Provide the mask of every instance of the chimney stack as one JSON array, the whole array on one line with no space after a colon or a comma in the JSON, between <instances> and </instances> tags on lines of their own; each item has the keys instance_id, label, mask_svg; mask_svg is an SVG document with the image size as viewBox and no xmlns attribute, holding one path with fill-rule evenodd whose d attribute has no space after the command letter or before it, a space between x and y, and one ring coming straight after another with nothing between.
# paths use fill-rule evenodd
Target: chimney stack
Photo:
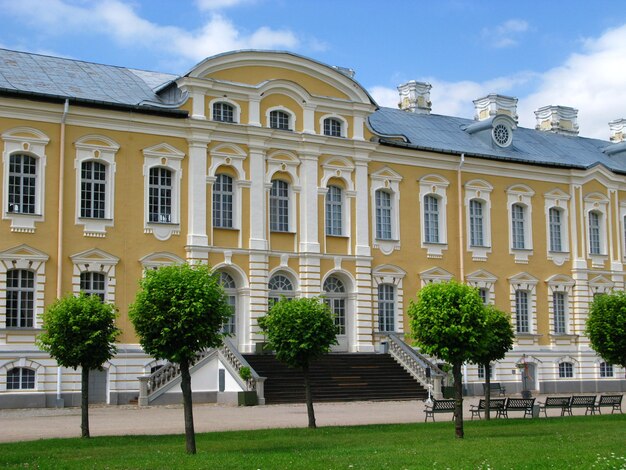
<instances>
[{"instance_id":1,"label":"chimney stack","mask_svg":"<svg viewBox=\"0 0 626 470\"><path fill-rule=\"evenodd\" d=\"M482 121L493 117L500 114L506 115L512 118L516 123L518 122L517 107L518 98L506 96L493 93L473 101L475 108L475 114L474 119L478 121Z\"/></svg>"},{"instance_id":2,"label":"chimney stack","mask_svg":"<svg viewBox=\"0 0 626 470\"><path fill-rule=\"evenodd\" d=\"M429 83L412 80L397 87L399 92L400 100L399 106L401 110L421 114L430 114L431 110L430 91L432 87Z\"/></svg>"},{"instance_id":3,"label":"chimney stack","mask_svg":"<svg viewBox=\"0 0 626 470\"><path fill-rule=\"evenodd\" d=\"M579 129L577 121L578 110L571 107L550 105L539 108L535 113L537 121L535 129L538 130L551 132L563 135L575 136L579 134Z\"/></svg>"},{"instance_id":4,"label":"chimney stack","mask_svg":"<svg viewBox=\"0 0 626 470\"><path fill-rule=\"evenodd\" d=\"M626 141L626 118L622 118L609 122L610 134L610 141L614 143L618 143Z\"/></svg>"}]
</instances>

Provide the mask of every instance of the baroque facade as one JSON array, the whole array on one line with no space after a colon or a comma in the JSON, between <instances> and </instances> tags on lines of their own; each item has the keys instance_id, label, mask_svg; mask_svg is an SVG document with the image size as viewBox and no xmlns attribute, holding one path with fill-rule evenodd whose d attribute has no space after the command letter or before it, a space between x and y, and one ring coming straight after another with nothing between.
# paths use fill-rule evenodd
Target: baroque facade
<instances>
[{"instance_id":1,"label":"baroque facade","mask_svg":"<svg viewBox=\"0 0 626 470\"><path fill-rule=\"evenodd\" d=\"M2 147L0 245L0 407L79 404L80 372L61 368L34 345L45 307L62 294L84 290L119 306L121 335L118 354L92 380L94 401L125 404L138 395L140 377L161 365L142 352L127 315L143 270L186 261L209 263L220 273L235 314L227 328L239 352L252 352L263 339L256 322L276 297L324 295L333 308L340 333L337 352L376 352L388 333L407 333L407 305L425 283L456 279L477 287L485 301L511 313L516 335L515 348L493 367L493 380L505 383L510 391L521 389L520 364L528 373L530 389L546 392L625 390L624 370L601 360L590 348L583 328L592 296L624 288L626 251L626 120L612 121L610 142L579 137L575 109L559 106L539 108L535 130L517 126L516 99L494 94L475 100L475 120L432 114L428 84L411 81L399 87L399 109L381 108L353 78L353 72L286 52L239 51L208 58L182 77L5 50L0 50L0 143ZM213 399L240 388L217 359L194 379L194 390ZM485 372L468 364L465 376L468 391L477 392Z\"/></svg>"}]
</instances>

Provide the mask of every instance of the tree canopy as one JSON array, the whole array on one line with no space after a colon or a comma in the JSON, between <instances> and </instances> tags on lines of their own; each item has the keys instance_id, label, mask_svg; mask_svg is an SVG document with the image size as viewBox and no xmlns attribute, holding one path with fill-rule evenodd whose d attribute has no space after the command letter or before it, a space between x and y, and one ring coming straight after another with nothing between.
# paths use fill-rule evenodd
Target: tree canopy
<instances>
[{"instance_id":1,"label":"tree canopy","mask_svg":"<svg viewBox=\"0 0 626 470\"><path fill-rule=\"evenodd\" d=\"M146 352L156 358L165 359L180 365L185 422L186 448L188 453L196 453L195 436L193 421L190 368L194 363L197 353L207 348L218 347L222 344L222 326L233 313L217 275L208 266L183 264L163 267L146 271L145 276L140 282L140 289L137 294L135 302L131 305L129 315L140 339L140 344Z\"/></svg>"},{"instance_id":2,"label":"tree canopy","mask_svg":"<svg viewBox=\"0 0 626 470\"><path fill-rule=\"evenodd\" d=\"M308 372L310 362L316 358L329 352L332 345L337 343L336 337L337 331L333 316L328 306L318 298L283 299L272 306L267 315L259 319L259 325L266 334L269 348L274 349L278 360L285 363L290 367L299 368L303 371L308 415L309 419L309 427L316 427Z\"/></svg>"},{"instance_id":3,"label":"tree canopy","mask_svg":"<svg viewBox=\"0 0 626 470\"><path fill-rule=\"evenodd\" d=\"M115 340L121 332L115 325L116 309L112 304L102 303L101 299L95 295L89 296L81 292L78 296L70 294L57 300L47 308L43 316L43 326L44 332L38 336L37 343L40 348L50 354L62 366L76 369L82 367L81 394L82 419L81 423L82 437L89 437L88 402L88 391L89 369L101 369L103 364L108 360L113 357L116 352Z\"/></svg>"},{"instance_id":4,"label":"tree canopy","mask_svg":"<svg viewBox=\"0 0 626 470\"><path fill-rule=\"evenodd\" d=\"M611 294L601 295L596 296L591 306L586 325L586 333L589 338L592 347L606 362L626 367L626 292L619 291Z\"/></svg>"}]
</instances>

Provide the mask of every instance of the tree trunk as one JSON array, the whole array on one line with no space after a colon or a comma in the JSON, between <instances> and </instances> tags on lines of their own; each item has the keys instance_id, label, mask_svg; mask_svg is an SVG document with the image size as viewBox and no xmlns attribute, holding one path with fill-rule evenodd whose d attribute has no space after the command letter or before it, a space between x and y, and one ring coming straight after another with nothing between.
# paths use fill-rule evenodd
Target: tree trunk
<instances>
[{"instance_id":1,"label":"tree trunk","mask_svg":"<svg viewBox=\"0 0 626 470\"><path fill-rule=\"evenodd\" d=\"M314 411L313 404L311 389L310 385L309 368L308 364L302 367L304 379L305 387L305 396L307 408L308 418L308 428L316 428L316 423Z\"/></svg>"},{"instance_id":2,"label":"tree trunk","mask_svg":"<svg viewBox=\"0 0 626 470\"><path fill-rule=\"evenodd\" d=\"M85 367L82 367L81 376L81 438L90 438L88 407L89 407L89 368Z\"/></svg>"},{"instance_id":3,"label":"tree trunk","mask_svg":"<svg viewBox=\"0 0 626 470\"><path fill-rule=\"evenodd\" d=\"M485 419L490 421L490 363L484 364L485 376Z\"/></svg>"},{"instance_id":4,"label":"tree trunk","mask_svg":"<svg viewBox=\"0 0 626 470\"><path fill-rule=\"evenodd\" d=\"M455 392L455 434L457 438L464 438L463 421L463 406L462 383L462 370L461 372L462 363L456 361L453 365L453 373Z\"/></svg>"},{"instance_id":5,"label":"tree trunk","mask_svg":"<svg viewBox=\"0 0 626 470\"><path fill-rule=\"evenodd\" d=\"M184 361L180 363L181 377L181 388L183 396L184 412L186 447L186 452L189 454L196 454L196 450L195 435L193 419L192 399L191 382L191 378L189 370L189 361Z\"/></svg>"}]
</instances>

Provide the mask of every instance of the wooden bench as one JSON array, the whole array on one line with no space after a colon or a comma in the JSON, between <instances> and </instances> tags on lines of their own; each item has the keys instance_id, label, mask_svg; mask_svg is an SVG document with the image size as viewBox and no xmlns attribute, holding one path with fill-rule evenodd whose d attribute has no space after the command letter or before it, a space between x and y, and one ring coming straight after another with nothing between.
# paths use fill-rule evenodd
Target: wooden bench
<instances>
[{"instance_id":1,"label":"wooden bench","mask_svg":"<svg viewBox=\"0 0 626 470\"><path fill-rule=\"evenodd\" d=\"M545 402L539 403L540 407L540 413L542 410L547 418L547 409L552 408L561 409L561 417L569 410L570 405L571 397L567 396L568 397L546 397Z\"/></svg>"},{"instance_id":2,"label":"wooden bench","mask_svg":"<svg viewBox=\"0 0 626 470\"><path fill-rule=\"evenodd\" d=\"M478 416L479 419L481 419L481 413L486 412L486 400L481 398L478 405L471 405L470 410L471 414L471 418L473 421L474 416ZM499 411L503 409L505 405L506 398L498 398L494 399L490 399L490 410L496 412L496 417L500 416L499 415Z\"/></svg>"},{"instance_id":3,"label":"wooden bench","mask_svg":"<svg viewBox=\"0 0 626 470\"><path fill-rule=\"evenodd\" d=\"M425 423L429 416L435 422L434 415L440 413L453 413L453 420L455 416L455 404L456 400L452 399L445 399L439 400L433 399L432 401L433 403L431 407L426 403L425 410Z\"/></svg>"},{"instance_id":4,"label":"wooden bench","mask_svg":"<svg viewBox=\"0 0 626 470\"><path fill-rule=\"evenodd\" d=\"M505 391L505 387L500 384L501 383L495 382L491 382L489 385L489 389L492 393L497 392L499 396L504 396L506 392ZM483 389L484 393L486 393L487 385L486 383L483 383Z\"/></svg>"},{"instance_id":5,"label":"wooden bench","mask_svg":"<svg viewBox=\"0 0 626 470\"><path fill-rule=\"evenodd\" d=\"M618 410L621 414L622 412L621 406L623 395L601 395L599 399L598 404L594 405L594 411L597 410L601 415L601 408L606 407L611 408L611 414Z\"/></svg>"},{"instance_id":6,"label":"wooden bench","mask_svg":"<svg viewBox=\"0 0 626 470\"><path fill-rule=\"evenodd\" d=\"M585 415L589 414L595 414L595 407L596 395L576 395L572 396L568 407L566 411L571 417L572 413L572 408L585 408Z\"/></svg>"},{"instance_id":7,"label":"wooden bench","mask_svg":"<svg viewBox=\"0 0 626 470\"><path fill-rule=\"evenodd\" d=\"M524 411L524 418L533 416L533 409L535 398L508 398L505 405L502 409L497 411L497 417L503 417L508 418L508 411Z\"/></svg>"}]
</instances>

